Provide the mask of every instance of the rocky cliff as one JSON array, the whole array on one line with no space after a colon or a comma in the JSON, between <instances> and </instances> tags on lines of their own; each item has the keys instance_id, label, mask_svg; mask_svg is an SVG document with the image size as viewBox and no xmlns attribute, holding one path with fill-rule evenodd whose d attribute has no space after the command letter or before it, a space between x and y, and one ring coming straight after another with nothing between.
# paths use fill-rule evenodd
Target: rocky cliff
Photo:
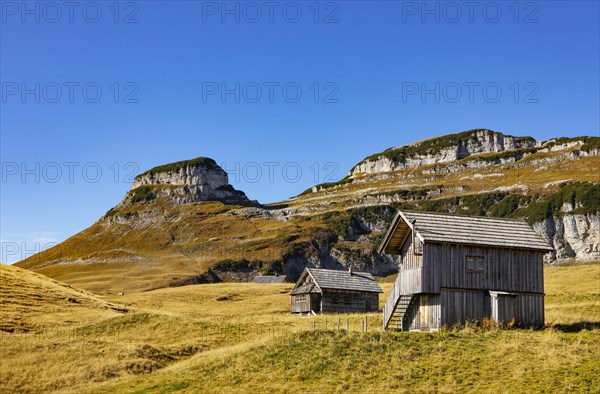
<instances>
[{"instance_id":1,"label":"rocky cliff","mask_svg":"<svg viewBox=\"0 0 600 394\"><path fill-rule=\"evenodd\" d=\"M597 175L600 168L600 137L557 138L542 142L529 137L513 137L489 130L479 129L440 137L390 149L368 157L352 169L350 175L340 181L316 186L295 197L277 203L260 205L229 185L227 174L212 159L200 158L156 167L138 176L124 199L92 226L55 247L22 261L19 265L94 291L127 291L226 280L247 281L258 273L268 274L279 273L294 281L305 267L343 268L352 267L382 276L395 273L398 263L395 257L377 254L376 249L396 210L409 209L477 216L525 218L556 250L546 256L548 262L567 259L600 261L600 180Z\"/></svg>"},{"instance_id":2,"label":"rocky cliff","mask_svg":"<svg viewBox=\"0 0 600 394\"><path fill-rule=\"evenodd\" d=\"M391 148L383 152L369 156L352 169L351 174L355 175L363 173L369 174L394 171L438 163L448 163L460 160L473 155L489 153L496 153L533 148L537 146L541 146L541 142L529 137L515 137L485 129L477 129L470 131L422 141L403 146Z\"/></svg>"},{"instance_id":3,"label":"rocky cliff","mask_svg":"<svg viewBox=\"0 0 600 394\"><path fill-rule=\"evenodd\" d=\"M600 261L600 216L597 214L568 214L563 216L554 216L539 222L534 223L533 227L536 232L544 237L554 249L554 252L550 253L545 256L545 260L550 263L561 260L570 259L581 261Z\"/></svg>"},{"instance_id":4,"label":"rocky cliff","mask_svg":"<svg viewBox=\"0 0 600 394\"><path fill-rule=\"evenodd\" d=\"M244 192L236 190L229 184L228 175L214 160L209 158L200 157L195 159L168 164L153 168L135 177L131 190L117 207L122 207L132 204L151 201L157 198L166 198L177 204L205 201L222 201L227 203L246 204L255 204L256 202L248 200Z\"/></svg>"}]
</instances>

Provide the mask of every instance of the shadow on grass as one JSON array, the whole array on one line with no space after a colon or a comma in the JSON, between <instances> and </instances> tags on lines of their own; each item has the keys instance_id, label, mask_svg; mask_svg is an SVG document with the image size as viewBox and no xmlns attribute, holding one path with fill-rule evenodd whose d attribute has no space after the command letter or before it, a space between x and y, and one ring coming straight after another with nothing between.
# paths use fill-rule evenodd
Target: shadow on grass
<instances>
[{"instance_id":1,"label":"shadow on grass","mask_svg":"<svg viewBox=\"0 0 600 394\"><path fill-rule=\"evenodd\" d=\"M575 333L579 332L583 330L591 330L600 329L600 322L596 322L582 321L583 322L578 322L570 324L558 324L552 325L552 328L565 333Z\"/></svg>"}]
</instances>

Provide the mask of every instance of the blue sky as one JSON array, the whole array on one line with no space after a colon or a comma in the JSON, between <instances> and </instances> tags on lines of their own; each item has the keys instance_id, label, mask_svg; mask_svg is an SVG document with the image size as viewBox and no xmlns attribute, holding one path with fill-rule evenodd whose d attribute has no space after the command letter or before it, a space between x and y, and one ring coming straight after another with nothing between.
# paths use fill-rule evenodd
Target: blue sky
<instances>
[{"instance_id":1,"label":"blue sky","mask_svg":"<svg viewBox=\"0 0 600 394\"><path fill-rule=\"evenodd\" d=\"M0 216L3 261L12 262L86 228L120 200L130 187L131 175L160 164L201 156L212 157L229 172L232 185L262 202L274 202L297 194L314 184L342 178L356 162L377 151L429 137L476 128L488 128L510 134L546 139L555 136L599 135L599 63L600 11L596 1L477 2L470 8L463 2L342 1L334 2L237 2L167 1L80 2L71 9L62 2L1 2L0 14L0 122L2 170Z\"/></svg>"}]
</instances>

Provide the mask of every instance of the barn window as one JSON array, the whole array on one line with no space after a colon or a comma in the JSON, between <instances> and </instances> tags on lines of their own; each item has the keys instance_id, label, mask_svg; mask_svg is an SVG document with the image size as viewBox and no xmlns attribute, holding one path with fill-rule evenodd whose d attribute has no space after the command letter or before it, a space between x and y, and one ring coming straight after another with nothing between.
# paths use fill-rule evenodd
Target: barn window
<instances>
[{"instance_id":1,"label":"barn window","mask_svg":"<svg viewBox=\"0 0 600 394\"><path fill-rule=\"evenodd\" d=\"M345 297L344 298L344 304L349 305L351 304L351 297L347 297L349 296Z\"/></svg>"},{"instance_id":2,"label":"barn window","mask_svg":"<svg viewBox=\"0 0 600 394\"><path fill-rule=\"evenodd\" d=\"M466 256L466 271L469 273L483 273L484 269L484 260L483 256Z\"/></svg>"},{"instance_id":3,"label":"barn window","mask_svg":"<svg viewBox=\"0 0 600 394\"><path fill-rule=\"evenodd\" d=\"M301 303L306 301L307 297L306 295L300 295L296 296L296 301L297 303Z\"/></svg>"}]
</instances>

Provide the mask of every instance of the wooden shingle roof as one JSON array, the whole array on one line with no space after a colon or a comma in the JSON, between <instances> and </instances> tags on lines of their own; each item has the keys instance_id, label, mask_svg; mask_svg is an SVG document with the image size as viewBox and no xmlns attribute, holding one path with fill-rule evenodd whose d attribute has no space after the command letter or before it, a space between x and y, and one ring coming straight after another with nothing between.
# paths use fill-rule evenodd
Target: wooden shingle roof
<instances>
[{"instance_id":1,"label":"wooden shingle roof","mask_svg":"<svg viewBox=\"0 0 600 394\"><path fill-rule=\"evenodd\" d=\"M317 269L316 268L306 268L295 287L290 294L298 294L296 291L305 286L300 285L303 281L306 275L310 275L318 289L332 289L354 291L383 293L383 292L370 273L362 272L352 272L345 270Z\"/></svg>"},{"instance_id":2,"label":"wooden shingle roof","mask_svg":"<svg viewBox=\"0 0 600 394\"><path fill-rule=\"evenodd\" d=\"M284 282L286 278L285 276L265 275L259 275L254 277L252 283L259 284L275 284L284 283Z\"/></svg>"},{"instance_id":3,"label":"wooden shingle roof","mask_svg":"<svg viewBox=\"0 0 600 394\"><path fill-rule=\"evenodd\" d=\"M316 293L320 293L320 291L315 284L307 284L295 288L288 294L292 295L301 294Z\"/></svg>"},{"instance_id":4,"label":"wooden shingle roof","mask_svg":"<svg viewBox=\"0 0 600 394\"><path fill-rule=\"evenodd\" d=\"M468 244L476 245L549 251L553 250L544 239L540 236L523 220L480 217L472 217L444 214L402 211L398 213L394 219L379 248L380 253L396 254L406 238L414 226L416 236L423 242Z\"/></svg>"}]
</instances>

